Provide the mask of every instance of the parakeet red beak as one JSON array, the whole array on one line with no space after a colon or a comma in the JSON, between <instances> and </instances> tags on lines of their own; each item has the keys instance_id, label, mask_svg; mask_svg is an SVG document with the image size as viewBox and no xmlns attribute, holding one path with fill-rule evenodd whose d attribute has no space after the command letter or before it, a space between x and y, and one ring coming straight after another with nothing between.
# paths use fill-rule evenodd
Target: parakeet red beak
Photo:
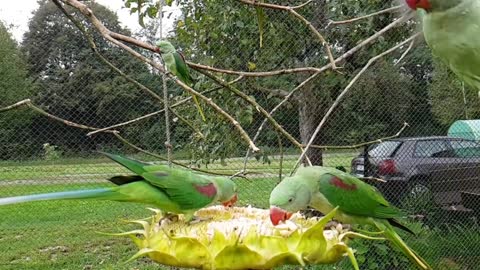
<instances>
[{"instance_id":1,"label":"parakeet red beak","mask_svg":"<svg viewBox=\"0 0 480 270\"><path fill-rule=\"evenodd\" d=\"M222 205L226 207L230 207L234 205L237 202L238 198L237 194L235 194L229 201L223 202L222 201Z\"/></svg>"},{"instance_id":2,"label":"parakeet red beak","mask_svg":"<svg viewBox=\"0 0 480 270\"><path fill-rule=\"evenodd\" d=\"M415 10L418 8L424 9L428 11L429 10L431 9L431 4L429 0L406 0L407 5L412 9Z\"/></svg>"},{"instance_id":3,"label":"parakeet red beak","mask_svg":"<svg viewBox=\"0 0 480 270\"><path fill-rule=\"evenodd\" d=\"M280 222L281 221L285 221L291 218L291 217L293 213L290 213L284 210L277 207L271 207L270 210L270 219L273 225L277 226Z\"/></svg>"}]
</instances>

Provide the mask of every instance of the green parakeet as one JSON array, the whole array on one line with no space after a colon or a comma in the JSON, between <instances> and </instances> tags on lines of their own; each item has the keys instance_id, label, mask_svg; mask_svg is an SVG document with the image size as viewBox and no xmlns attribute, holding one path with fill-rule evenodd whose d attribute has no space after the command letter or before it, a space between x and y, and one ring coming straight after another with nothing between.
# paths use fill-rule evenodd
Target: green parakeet
<instances>
[{"instance_id":1,"label":"green parakeet","mask_svg":"<svg viewBox=\"0 0 480 270\"><path fill-rule=\"evenodd\" d=\"M235 183L227 177L210 176L183 169L171 168L167 165L153 165L118 155L103 153L131 171L136 175L118 176L113 177L108 180L118 186L110 188L104 188L29 195L4 198L0 198L0 205L4 205L34 201L49 200L82 199L113 200L111 201L142 203L156 207L165 212L176 214L184 214L188 221L192 221L195 211L219 201L225 206L232 206L237 200L237 188Z\"/></svg>"},{"instance_id":2,"label":"green parakeet","mask_svg":"<svg viewBox=\"0 0 480 270\"><path fill-rule=\"evenodd\" d=\"M438 57L463 81L468 85L480 90L480 1L476 0L405 0L408 6L412 9L416 10L422 21L423 32L426 42L434 55Z\"/></svg>"},{"instance_id":3,"label":"green parakeet","mask_svg":"<svg viewBox=\"0 0 480 270\"><path fill-rule=\"evenodd\" d=\"M290 218L293 213L311 207L325 214L331 211L338 206L339 208L335 217L338 221L349 224L371 225L383 232L384 237L388 239L416 264L421 269L431 269L427 262L409 248L395 231L393 226L401 228L411 233L412 231L394 219L402 215L400 211L389 204L375 187L371 186L349 174L333 168L318 166L300 167L294 176L284 178L272 191L270 195L270 221L275 225Z\"/></svg>"},{"instance_id":4,"label":"green parakeet","mask_svg":"<svg viewBox=\"0 0 480 270\"><path fill-rule=\"evenodd\" d=\"M188 67L185 62L184 58L182 54L176 51L175 47L169 42L164 40L160 40L162 41L157 42L157 46L167 69L170 72L174 75L181 81L191 87L193 84L193 79L190 74ZM200 105L196 96L192 95L192 99L193 99L198 109L203 121L206 121L203 111Z\"/></svg>"}]
</instances>

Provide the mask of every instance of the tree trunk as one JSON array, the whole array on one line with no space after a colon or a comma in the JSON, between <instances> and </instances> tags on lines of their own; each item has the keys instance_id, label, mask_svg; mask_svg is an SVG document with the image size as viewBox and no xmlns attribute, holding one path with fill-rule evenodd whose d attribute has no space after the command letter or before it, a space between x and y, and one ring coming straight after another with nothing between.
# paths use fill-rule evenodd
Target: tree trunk
<instances>
[{"instance_id":1,"label":"tree trunk","mask_svg":"<svg viewBox=\"0 0 480 270\"><path fill-rule=\"evenodd\" d=\"M323 116L324 111L322 107L323 103L322 99L318 97L315 93L315 89L314 84L311 84L305 87L298 96L299 118L299 124L300 136L302 144L306 145L311 138L316 128ZM315 165L323 165L322 154L322 150L317 148L309 148L306 154L314 166ZM315 139L313 144L317 145L321 144L321 138L320 133ZM307 164L305 157L302 163Z\"/></svg>"},{"instance_id":2,"label":"tree trunk","mask_svg":"<svg viewBox=\"0 0 480 270\"><path fill-rule=\"evenodd\" d=\"M328 103L326 100L327 94L322 91L321 86L322 82L317 79L308 84L301 90L297 97L299 112L299 126L301 142L305 145L309 142L316 128L323 117ZM327 6L324 0L315 3L313 7L315 10L315 17L311 19L311 23L315 28L320 29L326 24L326 20ZM322 149L314 148L309 148L306 155L309 158L313 165L323 165ZM316 52L321 51L325 52L323 46L317 43L313 43L311 48L305 51L312 51ZM312 55L306 55L306 58L302 59L302 62L305 62L307 66L311 65L310 61L316 58L315 53ZM321 145L322 139L321 131L314 140L313 144L317 145ZM302 163L307 164L305 157ZM303 81L306 77L301 76Z\"/></svg>"}]
</instances>

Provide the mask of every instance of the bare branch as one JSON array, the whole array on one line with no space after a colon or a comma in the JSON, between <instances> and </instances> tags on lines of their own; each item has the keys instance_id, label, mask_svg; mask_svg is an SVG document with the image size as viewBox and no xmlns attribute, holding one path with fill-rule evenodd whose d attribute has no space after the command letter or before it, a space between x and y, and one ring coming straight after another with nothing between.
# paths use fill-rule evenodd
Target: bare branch
<instances>
[{"instance_id":1,"label":"bare branch","mask_svg":"<svg viewBox=\"0 0 480 270\"><path fill-rule=\"evenodd\" d=\"M254 152L261 151L253 142L248 134L238 122L229 114L209 98L201 94L171 74L165 71L164 67L147 58L126 45L118 41L117 39L128 40L128 42L135 44L134 39L130 38L114 33L104 26L102 22L98 20L92 11L84 4L76 0L61 0L63 1L80 11L85 17L89 19L102 36L103 36L109 41L125 50L141 61L147 63L161 72L167 75L176 83L191 94L197 96L221 115L235 127L245 141Z\"/></svg>"},{"instance_id":2,"label":"bare branch","mask_svg":"<svg viewBox=\"0 0 480 270\"><path fill-rule=\"evenodd\" d=\"M350 19L346 20L336 21L330 20L326 28L330 26L331 25L346 24L354 22L365 19L394 11L402 8L404 6L400 5L399 5L392 7L382 10L366 15Z\"/></svg>"},{"instance_id":3,"label":"bare branch","mask_svg":"<svg viewBox=\"0 0 480 270\"><path fill-rule=\"evenodd\" d=\"M31 100L30 99L26 99L21 101L20 101L14 104L4 107L5 108L0 108L0 112L3 112L11 110L21 106L31 104Z\"/></svg>"},{"instance_id":4,"label":"bare branch","mask_svg":"<svg viewBox=\"0 0 480 270\"><path fill-rule=\"evenodd\" d=\"M243 3L259 7L269 8L270 9L283 10L288 12L301 21L305 24L316 37L320 42L324 46L325 46L330 63L331 69L337 69L335 62L334 57L331 51L331 48L329 44L323 36L313 25L313 24L300 14L294 10L297 8L301 8L312 1L309 1L304 4L294 7L277 5L273 4L265 3L253 0L237 0Z\"/></svg>"},{"instance_id":5,"label":"bare branch","mask_svg":"<svg viewBox=\"0 0 480 270\"><path fill-rule=\"evenodd\" d=\"M248 95L239 90L231 85L225 82L221 79L213 75L208 72L202 70L198 72L200 72L203 74L229 90L249 103L259 112L265 116L267 120L271 123L274 128L283 135L289 140L296 146L302 149L301 144L276 121L265 109Z\"/></svg>"},{"instance_id":6,"label":"bare branch","mask_svg":"<svg viewBox=\"0 0 480 270\"><path fill-rule=\"evenodd\" d=\"M315 145L311 145L310 148L315 148L328 150L326 149L356 149L364 146L382 142L386 140L392 139L400 136L403 131L410 125L406 122L405 122L400 130L395 134L390 136L377 139L367 142L359 143L354 145L340 146L329 146ZM306 144L301 146L306 147Z\"/></svg>"},{"instance_id":7,"label":"bare branch","mask_svg":"<svg viewBox=\"0 0 480 270\"><path fill-rule=\"evenodd\" d=\"M200 69L221 73L233 75L241 75L247 77L267 77L281 75L297 73L314 73L319 71L319 68L311 67L296 68L271 71L263 72L247 72L230 70L217 68L204 65L187 61L186 63L191 67L196 70L200 70Z\"/></svg>"},{"instance_id":8,"label":"bare branch","mask_svg":"<svg viewBox=\"0 0 480 270\"><path fill-rule=\"evenodd\" d=\"M292 171L292 175L303 158L306 154L307 150L309 149L316 137L328 118L333 112L344 97L355 83L372 64L384 56L393 52L407 43L414 39L422 33L417 33L393 47L386 51L370 59L367 63L362 69L350 82L347 86L340 94L324 116L315 130L313 134L296 163Z\"/></svg>"},{"instance_id":9,"label":"bare branch","mask_svg":"<svg viewBox=\"0 0 480 270\"><path fill-rule=\"evenodd\" d=\"M88 133L87 136L90 136L100 132L102 132L116 128L123 126L128 125L141 120L146 119L164 112L164 109L162 109L142 116L128 121L117 124L107 127L98 129L94 131ZM192 99L192 95L172 105L171 108L174 108L178 106L183 104ZM222 87L216 87L202 92L202 94L206 94L224 88ZM231 84L235 83L244 78L241 76L230 82L228 83Z\"/></svg>"},{"instance_id":10,"label":"bare branch","mask_svg":"<svg viewBox=\"0 0 480 270\"><path fill-rule=\"evenodd\" d=\"M95 130L98 128L88 126L81 124L75 123L70 121L51 114L38 107L32 103L30 99L26 99L9 106L8 106L4 108L0 109L0 113L1 112L17 108L24 105L30 108L40 114L45 116L49 118L63 123L66 125L82 129L91 130ZM115 131L107 131L110 133L117 132Z\"/></svg>"},{"instance_id":11,"label":"bare branch","mask_svg":"<svg viewBox=\"0 0 480 270\"><path fill-rule=\"evenodd\" d=\"M415 40L412 40L410 44L403 54L401 56L396 62L394 65L396 66L397 65L406 57L413 47L413 46L415 42Z\"/></svg>"}]
</instances>

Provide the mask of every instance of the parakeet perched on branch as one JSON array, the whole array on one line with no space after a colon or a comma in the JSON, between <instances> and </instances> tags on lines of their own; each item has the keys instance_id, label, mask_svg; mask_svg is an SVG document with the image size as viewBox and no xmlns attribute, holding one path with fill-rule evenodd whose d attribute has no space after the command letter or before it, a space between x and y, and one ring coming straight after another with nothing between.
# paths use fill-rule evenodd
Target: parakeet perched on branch
<instances>
[{"instance_id":1,"label":"parakeet perched on branch","mask_svg":"<svg viewBox=\"0 0 480 270\"><path fill-rule=\"evenodd\" d=\"M292 213L312 207L325 215L338 206L339 208L335 217L338 221L349 224L371 225L383 232L383 236L396 246L413 262L421 269L432 269L427 262L410 249L395 231L393 226L398 227L411 233L412 231L394 219L402 215L400 211L389 204L377 189L349 174L333 168L318 166L300 167L295 175L283 179L272 191L270 197L270 218L274 226L290 218Z\"/></svg>"},{"instance_id":2,"label":"parakeet perched on branch","mask_svg":"<svg viewBox=\"0 0 480 270\"><path fill-rule=\"evenodd\" d=\"M175 47L169 42L164 40L162 40L157 42L157 46L161 55L167 70L177 77L178 79L186 84L191 87L193 84L193 79L190 74L188 67L185 62L184 58L182 54L176 51ZM194 101L198 109L203 121L206 121L203 111L200 105L196 96L192 94L192 98Z\"/></svg>"},{"instance_id":3,"label":"parakeet perched on branch","mask_svg":"<svg viewBox=\"0 0 480 270\"><path fill-rule=\"evenodd\" d=\"M416 10L421 19L424 37L433 54L438 57L464 82L480 91L480 1L476 0L405 0L407 4L411 9Z\"/></svg>"},{"instance_id":4,"label":"parakeet perched on branch","mask_svg":"<svg viewBox=\"0 0 480 270\"><path fill-rule=\"evenodd\" d=\"M156 207L165 212L176 214L184 214L188 221L193 221L194 211L221 201L224 206L232 206L237 200L237 188L235 183L227 177L211 176L183 169L171 168L167 165L153 165L118 155L103 153L131 171L136 175L118 176L113 177L108 180L117 185L117 187L47 193L4 198L0 198L0 205L4 205L34 201L49 200L84 199L110 200L112 201L142 203Z\"/></svg>"}]
</instances>

